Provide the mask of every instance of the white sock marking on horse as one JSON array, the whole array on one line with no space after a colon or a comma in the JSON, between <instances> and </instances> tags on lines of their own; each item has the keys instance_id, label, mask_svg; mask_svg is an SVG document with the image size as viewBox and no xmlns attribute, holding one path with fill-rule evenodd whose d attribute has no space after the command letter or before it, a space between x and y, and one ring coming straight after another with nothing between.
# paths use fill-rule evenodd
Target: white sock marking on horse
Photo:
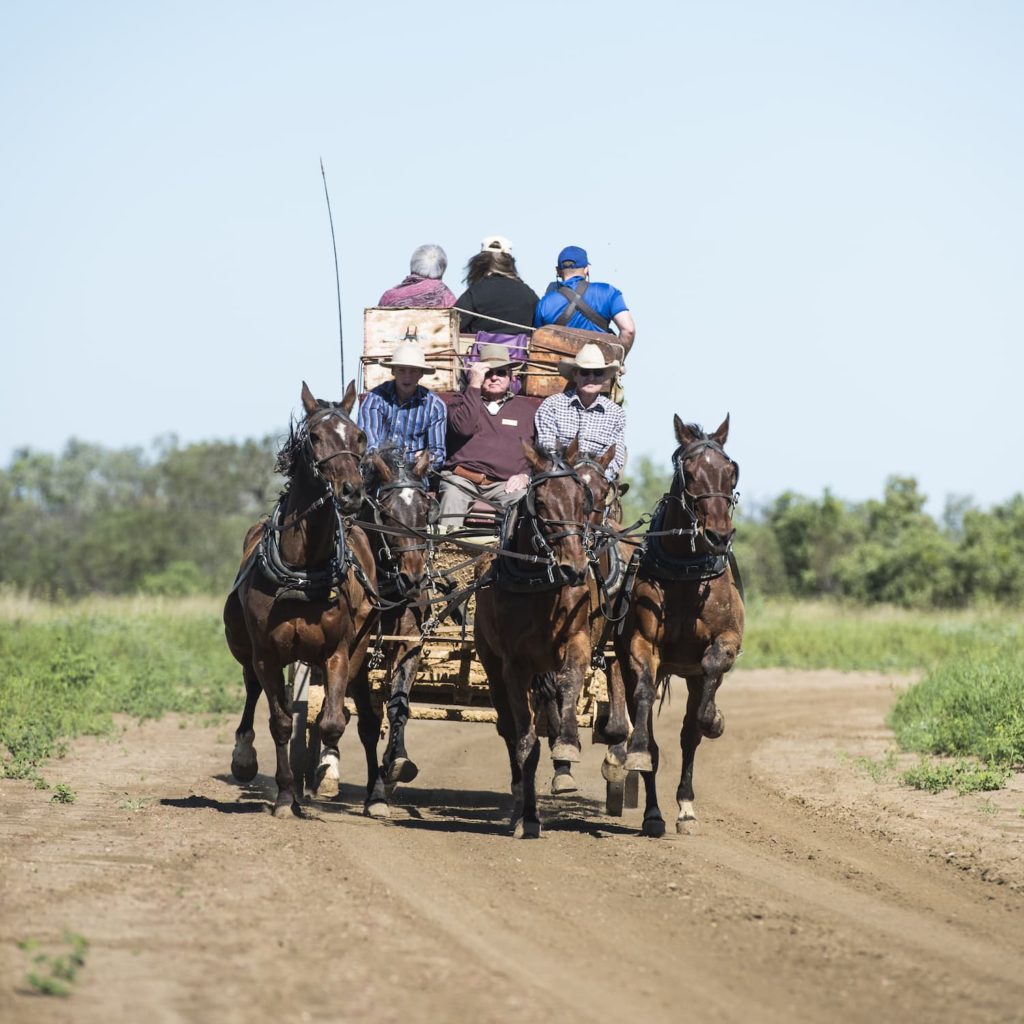
<instances>
[{"instance_id":1,"label":"white sock marking on horse","mask_svg":"<svg viewBox=\"0 0 1024 1024\"><path fill-rule=\"evenodd\" d=\"M320 765L325 767L324 778L340 779L340 763L338 755L331 752L324 752L321 758Z\"/></svg>"},{"instance_id":2,"label":"white sock marking on horse","mask_svg":"<svg viewBox=\"0 0 1024 1024\"><path fill-rule=\"evenodd\" d=\"M696 815L694 809L693 801L689 800L678 800L679 813L676 820L696 820Z\"/></svg>"}]
</instances>

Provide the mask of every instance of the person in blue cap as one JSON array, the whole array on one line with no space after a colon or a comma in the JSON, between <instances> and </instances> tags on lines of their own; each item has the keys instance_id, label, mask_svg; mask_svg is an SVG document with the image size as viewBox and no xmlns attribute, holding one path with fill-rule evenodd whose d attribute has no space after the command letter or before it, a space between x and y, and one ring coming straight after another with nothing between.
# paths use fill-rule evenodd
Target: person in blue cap
<instances>
[{"instance_id":1,"label":"person in blue cap","mask_svg":"<svg viewBox=\"0 0 1024 1024\"><path fill-rule=\"evenodd\" d=\"M553 282L538 303L534 318L534 327L551 324L610 334L612 323L618 329L617 340L628 354L636 335L635 323L621 292L611 284L589 281L590 266L587 252L579 246L567 246L559 253L556 266L557 281Z\"/></svg>"}]
</instances>

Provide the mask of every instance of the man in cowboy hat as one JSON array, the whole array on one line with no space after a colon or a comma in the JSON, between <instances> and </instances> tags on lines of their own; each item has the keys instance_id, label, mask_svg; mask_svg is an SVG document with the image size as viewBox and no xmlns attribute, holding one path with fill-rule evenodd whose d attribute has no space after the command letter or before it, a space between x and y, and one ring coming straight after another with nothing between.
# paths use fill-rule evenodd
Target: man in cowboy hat
<instances>
[{"instance_id":1,"label":"man in cowboy hat","mask_svg":"<svg viewBox=\"0 0 1024 1024\"><path fill-rule=\"evenodd\" d=\"M556 266L557 280L549 286L545 295L538 302L533 321L535 327L551 324L611 334L611 323L618 329L617 339L627 355L637 335L635 323L620 290L607 283L591 282L589 258L585 250L578 246L566 246L558 255Z\"/></svg>"},{"instance_id":2,"label":"man in cowboy hat","mask_svg":"<svg viewBox=\"0 0 1024 1024\"><path fill-rule=\"evenodd\" d=\"M521 441L533 441L535 403L528 398L510 394L512 374L522 368L522 363L512 360L508 348L499 344L481 345L479 360L469 367L467 389L451 401L448 407L448 457L441 475L440 494L441 524L449 529L460 526L474 502L481 499L502 506L515 503L525 491L529 477L529 466L523 453Z\"/></svg>"},{"instance_id":3,"label":"man in cowboy hat","mask_svg":"<svg viewBox=\"0 0 1024 1024\"><path fill-rule=\"evenodd\" d=\"M397 346L390 360L384 361L382 365L392 370L393 379L371 390L362 402L358 414L358 424L367 436L367 452L390 445L400 446L411 460L418 452L429 449L432 469L439 469L445 458L445 438L446 410L443 400L418 383L424 375L432 375L437 371L426 360L423 350L414 342L403 342Z\"/></svg>"},{"instance_id":4,"label":"man in cowboy hat","mask_svg":"<svg viewBox=\"0 0 1024 1024\"><path fill-rule=\"evenodd\" d=\"M561 359L558 371L572 383L565 391L546 398L538 408L535 419L537 441L539 446L551 452L563 451L575 437L579 436L581 452L593 455L601 454L613 443L617 448L607 471L609 479L618 475L624 465L626 454L624 437L625 415L621 408L600 392L619 368L618 361L606 362L599 345L589 343L582 346L574 359Z\"/></svg>"}]
</instances>

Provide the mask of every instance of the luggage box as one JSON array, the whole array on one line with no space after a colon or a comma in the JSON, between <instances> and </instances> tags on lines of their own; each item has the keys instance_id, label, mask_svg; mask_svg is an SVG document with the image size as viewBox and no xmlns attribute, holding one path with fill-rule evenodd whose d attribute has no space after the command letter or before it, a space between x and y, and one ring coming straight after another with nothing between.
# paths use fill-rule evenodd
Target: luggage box
<instances>
[{"instance_id":1,"label":"luggage box","mask_svg":"<svg viewBox=\"0 0 1024 1024\"><path fill-rule=\"evenodd\" d=\"M364 310L364 341L360 367L359 392L364 393L393 378L391 370L380 363L391 358L399 344L409 341L417 343L424 352L428 363L436 368L437 373L423 377L419 383L433 391L457 391L461 361L459 354L459 314L452 309L420 308L391 308L371 307Z\"/></svg>"},{"instance_id":2,"label":"luggage box","mask_svg":"<svg viewBox=\"0 0 1024 1024\"><path fill-rule=\"evenodd\" d=\"M583 345L588 343L595 344L602 350L606 362L616 360L622 365L624 358L624 347L616 341L614 335L553 325L547 325L534 330L529 347L529 356L523 391L524 395L543 398L563 391L567 382L558 369L560 360L574 357Z\"/></svg>"}]
</instances>

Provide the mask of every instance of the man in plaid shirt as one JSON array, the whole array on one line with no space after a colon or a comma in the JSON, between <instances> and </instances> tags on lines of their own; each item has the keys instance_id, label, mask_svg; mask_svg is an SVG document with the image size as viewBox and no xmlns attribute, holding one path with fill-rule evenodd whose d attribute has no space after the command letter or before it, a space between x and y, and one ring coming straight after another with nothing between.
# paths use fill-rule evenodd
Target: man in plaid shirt
<instances>
[{"instance_id":1,"label":"man in plaid shirt","mask_svg":"<svg viewBox=\"0 0 1024 1024\"><path fill-rule=\"evenodd\" d=\"M546 398L538 408L535 419L537 442L540 447L552 452L564 450L575 437L579 436L581 452L591 455L600 455L613 443L617 448L606 473L611 480L621 472L626 456L624 436L625 415L622 409L600 392L619 366L617 360L607 364L598 345L588 343L581 348L574 360L561 360L558 371L574 385L566 391Z\"/></svg>"},{"instance_id":2,"label":"man in plaid shirt","mask_svg":"<svg viewBox=\"0 0 1024 1024\"><path fill-rule=\"evenodd\" d=\"M397 347L391 359L381 364L392 369L393 379L371 390L361 403L357 423L367 436L367 452L394 444L403 449L408 459L413 460L418 452L429 449L432 469L439 470L445 458L446 407L439 397L418 383L423 376L437 372L426 360L423 350L415 343L403 343Z\"/></svg>"}]
</instances>

